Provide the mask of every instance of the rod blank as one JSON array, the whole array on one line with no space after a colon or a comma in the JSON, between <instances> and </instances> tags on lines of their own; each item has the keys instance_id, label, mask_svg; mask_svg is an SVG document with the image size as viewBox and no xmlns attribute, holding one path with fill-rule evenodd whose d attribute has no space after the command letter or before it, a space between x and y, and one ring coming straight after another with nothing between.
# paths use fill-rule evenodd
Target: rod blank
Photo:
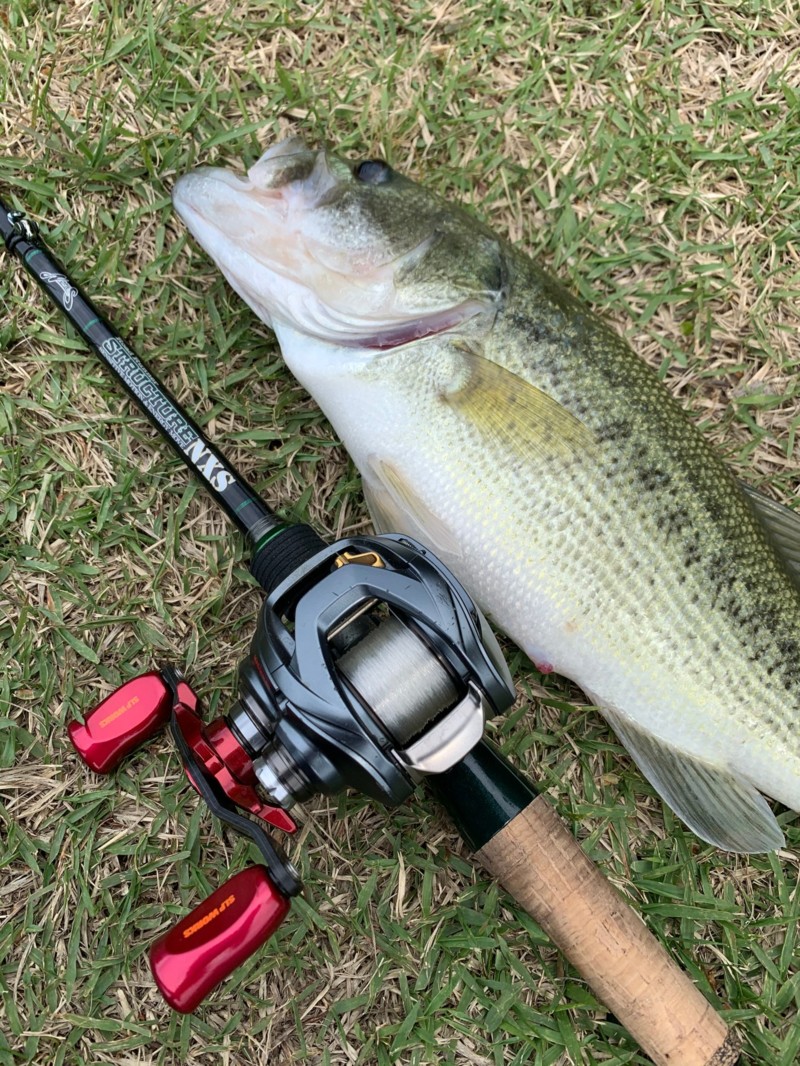
<instances>
[{"instance_id":1,"label":"rod blank","mask_svg":"<svg viewBox=\"0 0 800 1066\"><path fill-rule=\"evenodd\" d=\"M284 524L248 484L241 474L216 450L201 429L166 388L148 369L44 245L36 225L21 212L12 210L0 199L0 233L10 251L18 257L28 272L79 332L82 337L213 497L234 525L248 537L254 547L268 534Z\"/></svg>"}]
</instances>

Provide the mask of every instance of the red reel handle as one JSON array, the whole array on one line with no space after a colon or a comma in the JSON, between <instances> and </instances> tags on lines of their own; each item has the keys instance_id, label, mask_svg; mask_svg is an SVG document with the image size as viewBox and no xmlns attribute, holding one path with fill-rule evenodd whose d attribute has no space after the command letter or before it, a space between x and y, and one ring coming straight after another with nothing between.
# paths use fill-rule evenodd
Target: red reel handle
<instances>
[{"instance_id":1,"label":"red reel handle","mask_svg":"<svg viewBox=\"0 0 800 1066\"><path fill-rule=\"evenodd\" d=\"M116 690L87 715L83 724L76 721L68 723L68 734L79 756L95 772L105 774L116 768L124 757L160 730L169 721L173 699L172 692L159 672L151 672L131 680Z\"/></svg>"},{"instance_id":2,"label":"red reel handle","mask_svg":"<svg viewBox=\"0 0 800 1066\"><path fill-rule=\"evenodd\" d=\"M265 866L257 865L243 870L227 881L155 943L150 950L151 970L163 997L172 1008L183 1013L191 1013L211 991L269 939L289 912L290 901L272 884Z\"/></svg>"}]
</instances>

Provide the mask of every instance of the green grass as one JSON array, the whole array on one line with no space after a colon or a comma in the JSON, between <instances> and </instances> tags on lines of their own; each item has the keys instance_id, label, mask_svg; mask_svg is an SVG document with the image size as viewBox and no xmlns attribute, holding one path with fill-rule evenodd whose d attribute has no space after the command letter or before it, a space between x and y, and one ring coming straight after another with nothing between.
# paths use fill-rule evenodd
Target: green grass
<instances>
[{"instance_id":1,"label":"green grass","mask_svg":"<svg viewBox=\"0 0 800 1066\"><path fill-rule=\"evenodd\" d=\"M366 527L358 477L319 412L285 371L271 335L227 288L172 215L168 192L176 175L201 162L248 162L287 129L362 156L383 152L394 164L473 209L545 262L618 324L717 442L740 475L786 499L796 490L800 157L800 33L788 6L775 2L553 3L183 3L134 0L60 5L12 0L0 10L0 189L41 221L56 253L270 502L334 535ZM0 281L0 548L2 663L0 686L0 842L0 1064L349 1064L642 1064L648 1060L539 931L474 865L451 828L423 794L391 813L353 797L308 806L296 855L308 887L279 934L192 1018L171 1015L156 995L144 954L154 934L253 856L244 842L219 833L183 780L167 740L152 743L104 781L81 768L66 741L65 723L114 686L165 658L184 666L212 714L225 711L258 606L236 539L207 499L23 275L5 258ZM781 856L730 857L700 843L658 801L599 718L564 680L542 677L509 645L521 701L491 732L541 782L597 861L744 1038L743 1063L792 1066L799 1058L797 939L799 834L790 811L780 814L790 845Z\"/></svg>"}]
</instances>

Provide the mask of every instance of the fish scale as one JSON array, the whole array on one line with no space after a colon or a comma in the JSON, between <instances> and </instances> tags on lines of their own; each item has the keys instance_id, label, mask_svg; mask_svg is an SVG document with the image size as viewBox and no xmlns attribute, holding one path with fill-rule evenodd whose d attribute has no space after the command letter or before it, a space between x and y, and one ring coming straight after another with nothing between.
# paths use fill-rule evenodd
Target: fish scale
<instances>
[{"instance_id":1,"label":"fish scale","mask_svg":"<svg viewBox=\"0 0 800 1066\"><path fill-rule=\"evenodd\" d=\"M778 848L784 837L760 791L800 810L800 591L800 518L741 487L656 377L607 324L534 263L465 212L378 162L363 168L294 140L271 147L244 179L220 169L202 169L180 178L173 193L176 210L236 290L276 332L287 365L322 407L360 470L375 524L422 539L454 570L490 617L544 669L554 668L572 678L597 705L655 788L696 833L719 846L742 851Z\"/></svg>"}]
</instances>

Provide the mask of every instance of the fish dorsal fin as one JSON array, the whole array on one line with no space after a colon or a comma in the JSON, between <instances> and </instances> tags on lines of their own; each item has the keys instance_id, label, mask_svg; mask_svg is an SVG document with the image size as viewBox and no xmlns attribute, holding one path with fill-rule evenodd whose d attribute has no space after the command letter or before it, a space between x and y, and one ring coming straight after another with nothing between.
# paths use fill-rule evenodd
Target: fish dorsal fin
<instances>
[{"instance_id":1,"label":"fish dorsal fin","mask_svg":"<svg viewBox=\"0 0 800 1066\"><path fill-rule=\"evenodd\" d=\"M800 582L800 515L788 507L766 496L758 490L740 481L740 487L767 531L774 546L786 563L794 578Z\"/></svg>"},{"instance_id":2,"label":"fish dorsal fin","mask_svg":"<svg viewBox=\"0 0 800 1066\"><path fill-rule=\"evenodd\" d=\"M448 565L461 558L462 553L458 540L446 524L423 502L397 467L388 461L370 455L363 477L364 495L377 532L402 532L427 545Z\"/></svg>"},{"instance_id":3,"label":"fish dorsal fin","mask_svg":"<svg viewBox=\"0 0 800 1066\"><path fill-rule=\"evenodd\" d=\"M604 714L640 769L663 799L698 837L724 850L747 853L774 851L784 846L784 836L768 804L753 785L727 768L702 761L654 737L618 713L602 709Z\"/></svg>"},{"instance_id":4,"label":"fish dorsal fin","mask_svg":"<svg viewBox=\"0 0 800 1066\"><path fill-rule=\"evenodd\" d=\"M458 354L457 369L440 395L441 399L502 448L505 453L550 460L561 458L567 459L585 454L595 440L592 432L574 415L555 399L511 370L492 361L464 342L458 342L456 347Z\"/></svg>"}]
</instances>

